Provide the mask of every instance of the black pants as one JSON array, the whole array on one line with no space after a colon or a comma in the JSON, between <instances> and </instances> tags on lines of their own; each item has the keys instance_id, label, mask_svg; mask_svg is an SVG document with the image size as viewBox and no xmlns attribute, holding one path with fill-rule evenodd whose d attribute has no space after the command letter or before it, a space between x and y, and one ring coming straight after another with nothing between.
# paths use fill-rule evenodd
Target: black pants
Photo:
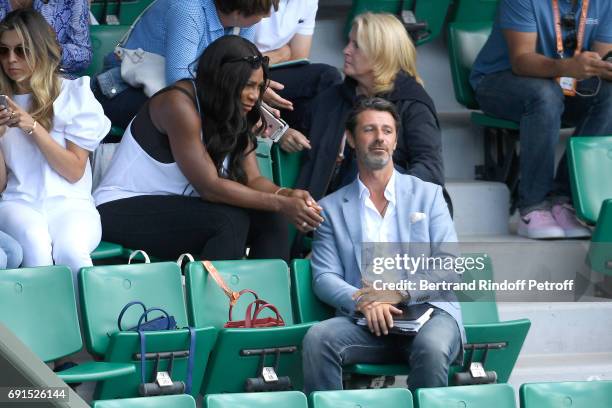
<instances>
[{"instance_id":1,"label":"black pants","mask_svg":"<svg viewBox=\"0 0 612 408\"><path fill-rule=\"evenodd\" d=\"M270 78L275 81L282 83L285 87L283 90L278 92L280 96L293 102L294 110L292 111L283 110L281 114L282 118L293 128L303 133L305 132L305 125L304 120L312 102L317 95L326 89L338 83L342 82L342 78L338 69L327 64L316 63L304 65L277 68L270 71Z\"/></svg>"},{"instance_id":2,"label":"black pants","mask_svg":"<svg viewBox=\"0 0 612 408\"><path fill-rule=\"evenodd\" d=\"M103 235L103 240L117 243L131 249L142 249L151 255L164 259L175 259L182 253L188 252L203 259L216 260L240 259L244 257L246 244L250 246L249 259L278 259L289 260L288 222L282 215L272 212L244 209L223 204L217 204L203 201L199 198L179 196L138 196L105 203L98 207L101 216Z\"/></svg>"}]
</instances>

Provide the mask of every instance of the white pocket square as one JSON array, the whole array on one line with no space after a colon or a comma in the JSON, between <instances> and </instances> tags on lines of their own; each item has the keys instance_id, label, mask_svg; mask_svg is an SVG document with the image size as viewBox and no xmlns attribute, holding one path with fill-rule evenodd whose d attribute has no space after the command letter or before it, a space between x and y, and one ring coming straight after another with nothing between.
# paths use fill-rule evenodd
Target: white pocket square
<instances>
[{"instance_id":1,"label":"white pocket square","mask_svg":"<svg viewBox=\"0 0 612 408\"><path fill-rule=\"evenodd\" d=\"M421 212L414 212L410 214L410 221L413 225L415 223L423 220L426 219L426 214Z\"/></svg>"}]
</instances>

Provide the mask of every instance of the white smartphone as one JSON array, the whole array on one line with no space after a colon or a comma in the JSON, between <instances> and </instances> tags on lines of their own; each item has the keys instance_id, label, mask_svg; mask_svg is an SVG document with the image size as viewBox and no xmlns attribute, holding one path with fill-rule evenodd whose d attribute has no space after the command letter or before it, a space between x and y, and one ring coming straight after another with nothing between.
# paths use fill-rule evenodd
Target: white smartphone
<instances>
[{"instance_id":1,"label":"white smartphone","mask_svg":"<svg viewBox=\"0 0 612 408\"><path fill-rule=\"evenodd\" d=\"M271 112L269 107L262 103L262 113L265 119L267 126L266 130L264 132L265 136L269 138L274 142L278 142L289 128L289 125L285 121L280 118L278 118Z\"/></svg>"}]
</instances>

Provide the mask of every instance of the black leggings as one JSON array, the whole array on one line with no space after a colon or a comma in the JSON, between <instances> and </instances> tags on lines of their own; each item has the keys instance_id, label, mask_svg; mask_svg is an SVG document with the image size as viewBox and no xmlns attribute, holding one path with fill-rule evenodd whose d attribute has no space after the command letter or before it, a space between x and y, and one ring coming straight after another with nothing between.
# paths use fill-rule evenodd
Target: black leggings
<instances>
[{"instance_id":1,"label":"black leggings","mask_svg":"<svg viewBox=\"0 0 612 408\"><path fill-rule=\"evenodd\" d=\"M203 201L199 198L180 196L138 196L110 202L97 206L101 217L104 240L120 244L131 249L141 249L154 256L164 259L175 259L182 253L188 252L203 259L218 260L240 259L244 257L246 244L250 245L249 259L278 259L289 260L288 221L280 214L273 212L244 209L223 204L217 204Z\"/></svg>"}]
</instances>

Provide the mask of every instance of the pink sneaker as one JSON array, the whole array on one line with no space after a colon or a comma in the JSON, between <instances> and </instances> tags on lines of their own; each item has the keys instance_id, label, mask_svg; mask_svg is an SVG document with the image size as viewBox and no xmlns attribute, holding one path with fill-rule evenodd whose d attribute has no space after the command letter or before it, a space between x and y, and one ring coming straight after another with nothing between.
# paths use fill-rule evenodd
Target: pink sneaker
<instances>
[{"instance_id":1,"label":"pink sneaker","mask_svg":"<svg viewBox=\"0 0 612 408\"><path fill-rule=\"evenodd\" d=\"M557 223L563 230L566 238L582 238L591 236L590 230L581 223L576 217L574 208L567 204L558 204L553 206L551 213Z\"/></svg>"},{"instance_id":2,"label":"pink sneaker","mask_svg":"<svg viewBox=\"0 0 612 408\"><path fill-rule=\"evenodd\" d=\"M534 210L523 216L519 217L518 234L525 237L533 239L546 239L565 238L565 231L560 227L553 217L550 210Z\"/></svg>"}]
</instances>

